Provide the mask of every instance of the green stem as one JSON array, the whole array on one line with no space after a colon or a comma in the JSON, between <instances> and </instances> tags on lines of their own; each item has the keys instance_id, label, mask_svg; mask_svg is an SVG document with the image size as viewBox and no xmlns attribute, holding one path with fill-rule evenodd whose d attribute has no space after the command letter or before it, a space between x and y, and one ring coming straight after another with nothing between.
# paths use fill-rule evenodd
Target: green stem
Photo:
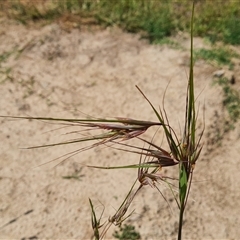
<instances>
[{"instance_id":1,"label":"green stem","mask_svg":"<svg viewBox=\"0 0 240 240\"><path fill-rule=\"evenodd\" d=\"M179 217L179 221L178 234L178 240L181 240L182 238L182 232L183 222L184 208L185 210L184 206L184 202L182 203L181 204L180 213Z\"/></svg>"}]
</instances>

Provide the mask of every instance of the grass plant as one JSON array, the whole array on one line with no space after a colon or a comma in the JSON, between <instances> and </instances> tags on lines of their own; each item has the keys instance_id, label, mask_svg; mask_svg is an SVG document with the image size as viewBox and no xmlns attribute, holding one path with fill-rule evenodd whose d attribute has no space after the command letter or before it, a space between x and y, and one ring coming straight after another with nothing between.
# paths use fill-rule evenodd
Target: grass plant
<instances>
[{"instance_id":1,"label":"grass plant","mask_svg":"<svg viewBox=\"0 0 240 240\"><path fill-rule=\"evenodd\" d=\"M24 50L27 45L26 45L21 48L19 48L16 46L11 49L12 50L7 51L3 51L0 55L0 83L2 83L6 81L6 80L10 80L13 81L13 77L12 79L10 72L11 74L11 68L3 66L6 61L11 57L18 58L20 55Z\"/></svg>"},{"instance_id":2,"label":"grass plant","mask_svg":"<svg viewBox=\"0 0 240 240\"><path fill-rule=\"evenodd\" d=\"M144 99L148 102L149 106L155 114L158 121L151 121L139 120L128 118L119 118L103 119L97 118L75 119L70 119L39 117L11 117L13 118L35 120L41 120L73 127L77 129L77 134L82 133L83 137L66 140L68 141L32 147L28 149L51 147L86 142L93 142L88 146L79 149L63 156L63 161L76 154L102 145L107 146L115 145L117 149L137 154L140 156L140 161L135 164L123 166L104 167L98 166L88 166L99 169L123 169L128 168L137 170L138 176L122 203L114 215L106 223L101 223L102 214L98 219L92 201L89 199L92 217L92 226L95 239L103 239L109 228L113 225L120 226L133 212L128 212L129 207L138 194L139 190L145 187L150 187L156 189L165 200L167 200L158 187L158 183L162 183L168 186L172 193L179 210L178 240L182 239L182 233L184 214L186 208L191 187L191 184L196 163L201 153L202 147L200 143L203 131L197 134L197 116L195 108L194 82L193 67L193 26L194 4L193 5L191 19L191 42L189 74L186 97L185 118L183 136L178 136L170 124L164 105L158 111L149 99L138 86L135 86ZM140 136L154 126L162 128L164 132L165 138L168 148L164 149L150 141L149 141ZM131 0L127 9L119 14L122 18L132 16L133 10L129 16L125 16L129 9L134 9L134 6L141 3L148 13L150 5L143 1L137 1ZM166 176L159 171L163 168L177 166L179 170L177 176ZM155 28L154 19L149 19L149 25L153 24L151 27L152 38L160 33L167 34L163 27L163 31ZM139 147L127 142L134 138L147 147ZM176 194L173 190L172 180L178 181L178 193ZM87 8L91 8L92 2L81 1L82 4L85 3ZM160 12L158 23L165 21ZM122 0L118 2L125 7L127 1ZM92 132L87 136L83 134L87 131ZM101 5L108 1L99 1ZM168 8L164 10L164 15L169 9ZM151 1L151 5L157 3Z\"/></svg>"},{"instance_id":3,"label":"grass plant","mask_svg":"<svg viewBox=\"0 0 240 240\"><path fill-rule=\"evenodd\" d=\"M0 56L0 83L6 82L5 81L9 78L11 77L9 75L11 71L11 68L7 68L1 65L6 61L7 61L8 58L12 55L12 51L8 51L10 52L3 52Z\"/></svg>"},{"instance_id":4,"label":"grass plant","mask_svg":"<svg viewBox=\"0 0 240 240\"><path fill-rule=\"evenodd\" d=\"M81 175L82 169L81 167L80 170L76 171L72 174L70 175L62 176L63 179L74 179L80 181L82 181L82 178L86 175L82 174Z\"/></svg>"}]
</instances>

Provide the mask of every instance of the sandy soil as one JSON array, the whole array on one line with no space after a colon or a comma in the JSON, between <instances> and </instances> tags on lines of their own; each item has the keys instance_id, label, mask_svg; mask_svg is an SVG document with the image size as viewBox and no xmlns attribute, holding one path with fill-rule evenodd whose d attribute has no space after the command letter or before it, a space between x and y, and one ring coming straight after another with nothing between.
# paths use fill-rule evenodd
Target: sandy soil
<instances>
[{"instance_id":1,"label":"sandy soil","mask_svg":"<svg viewBox=\"0 0 240 240\"><path fill-rule=\"evenodd\" d=\"M0 33L0 54L11 52L10 57L1 63L0 108L0 115L61 117L76 118L84 117L88 114L99 117L129 117L137 119L156 120L154 113L134 86L138 85L150 99L155 106L161 106L164 92L170 82L165 99L165 105L171 123L180 135L183 126L185 97L188 71L189 53L189 38L181 34L177 39L183 49L174 49L164 46L149 45L147 41L140 40L140 36L124 33L118 29L86 30L73 29L68 32L55 23L44 27L30 28L2 19ZM139 162L139 156L111 149L101 148L81 153L56 166L60 159L53 162L48 162L83 146L81 144L41 149L27 150L21 148L60 141L70 136L64 135L66 129L53 130L59 127L39 121L13 120L2 118L0 130L1 147L0 156L0 239L91 239L92 234L88 198L91 198L99 213L105 208L102 220L106 221L120 205L136 177L136 170L101 170L83 167L86 164L108 166L129 164ZM217 143L219 130L225 113L222 106L222 95L220 87L212 85L213 72L219 69L199 60L195 66L196 95L200 104L199 123L203 127L202 110L205 102L205 119L206 129L203 141L205 143L203 153L196 167L193 186L186 213L184 226L183 239L239 239L240 233L239 171L240 133L238 127L223 137L220 148ZM163 186L159 186L166 196L172 210L155 189L143 189L134 200L131 209L135 209L135 213L129 218L128 223L134 225L144 239L176 239L178 216L178 212L169 190ZM80 171L80 180L62 178ZM239 87L239 66L235 68L236 87ZM201 39L195 39L195 48L202 47L205 42ZM155 130L144 135L150 140ZM155 142L162 142L161 130ZM112 239L112 229L105 239ZM164 170L164 174L172 174L171 170ZM11 68L10 73L6 72L6 68ZM38 167L45 162L50 163ZM230 76L231 72L225 71Z\"/></svg>"}]
</instances>

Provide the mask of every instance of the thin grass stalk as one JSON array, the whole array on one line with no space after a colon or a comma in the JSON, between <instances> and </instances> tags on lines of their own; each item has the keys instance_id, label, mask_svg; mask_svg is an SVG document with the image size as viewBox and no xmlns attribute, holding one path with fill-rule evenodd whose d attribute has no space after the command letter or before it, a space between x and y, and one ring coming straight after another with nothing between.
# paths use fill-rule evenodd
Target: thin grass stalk
<instances>
[{"instance_id":1,"label":"thin grass stalk","mask_svg":"<svg viewBox=\"0 0 240 240\"><path fill-rule=\"evenodd\" d=\"M193 157L195 154L196 149L195 142L196 121L195 110L194 88L193 65L193 28L194 6L194 0L192 7L191 26L191 46L190 67L189 80L187 97L186 104L186 114L183 147L184 151L183 162L180 162L179 167L179 185L180 207L179 219L178 236L178 240L182 240L182 235L183 221L184 213L188 195L190 190L189 176L191 173L190 183L192 178L192 165Z\"/></svg>"}]
</instances>

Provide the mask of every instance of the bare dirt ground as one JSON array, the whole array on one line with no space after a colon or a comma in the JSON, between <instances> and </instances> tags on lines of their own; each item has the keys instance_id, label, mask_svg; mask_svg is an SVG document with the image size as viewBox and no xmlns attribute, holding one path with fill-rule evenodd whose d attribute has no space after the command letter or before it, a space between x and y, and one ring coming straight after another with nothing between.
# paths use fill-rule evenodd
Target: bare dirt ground
<instances>
[{"instance_id":1,"label":"bare dirt ground","mask_svg":"<svg viewBox=\"0 0 240 240\"><path fill-rule=\"evenodd\" d=\"M41 28L30 28L2 19L0 33L0 54L11 53L9 57L1 63L0 106L0 115L60 117L65 118L81 118L88 114L97 117L129 117L137 119L156 120L154 113L134 86L138 85L156 106L161 106L164 92L170 81L164 103L171 123L179 134L183 129L183 125L189 57L189 39L181 35L178 40L183 49L178 50L163 46L150 45L138 35L124 33L118 29L72 30L66 31L55 23ZM111 149L102 148L88 151L74 156L56 167L58 160L39 167L39 165L82 147L80 144L50 148L28 150L20 148L61 141L65 136L61 134L67 130L50 131L59 127L41 121L11 120L2 117L0 129L1 146L0 151L0 239L91 239L92 235L90 209L87 198L91 198L99 214L105 205L102 221L106 221L115 212L128 192L136 177L136 170L102 170L82 167L86 164L105 166L121 165L139 162L139 156ZM218 133L217 129L225 113L222 106L222 93L220 87L212 85L212 75L216 68L202 61L198 61L195 66L196 96L200 104L199 123L203 128L202 111L205 102L205 120L206 128L203 142L205 143L203 153L196 166L193 185L185 217L183 239L239 239L240 233L240 184L239 171L240 133L238 128L225 135L219 148L216 143ZM128 219L128 223L134 225L144 239L176 239L177 232L178 212L169 190L165 186L160 186L170 205L171 209L158 192L154 189L143 189L134 200L131 209L135 209L135 213ZM62 178L80 171L80 180ZM200 39L195 39L195 47L202 47L205 43ZM105 239L113 239L111 229ZM236 88L240 81L236 72ZM162 142L161 131L159 135L157 142ZM144 135L151 139L152 131ZM162 170L166 174L171 174L171 170ZM234 71L239 71L238 65ZM9 74L6 68L11 68Z\"/></svg>"}]
</instances>

